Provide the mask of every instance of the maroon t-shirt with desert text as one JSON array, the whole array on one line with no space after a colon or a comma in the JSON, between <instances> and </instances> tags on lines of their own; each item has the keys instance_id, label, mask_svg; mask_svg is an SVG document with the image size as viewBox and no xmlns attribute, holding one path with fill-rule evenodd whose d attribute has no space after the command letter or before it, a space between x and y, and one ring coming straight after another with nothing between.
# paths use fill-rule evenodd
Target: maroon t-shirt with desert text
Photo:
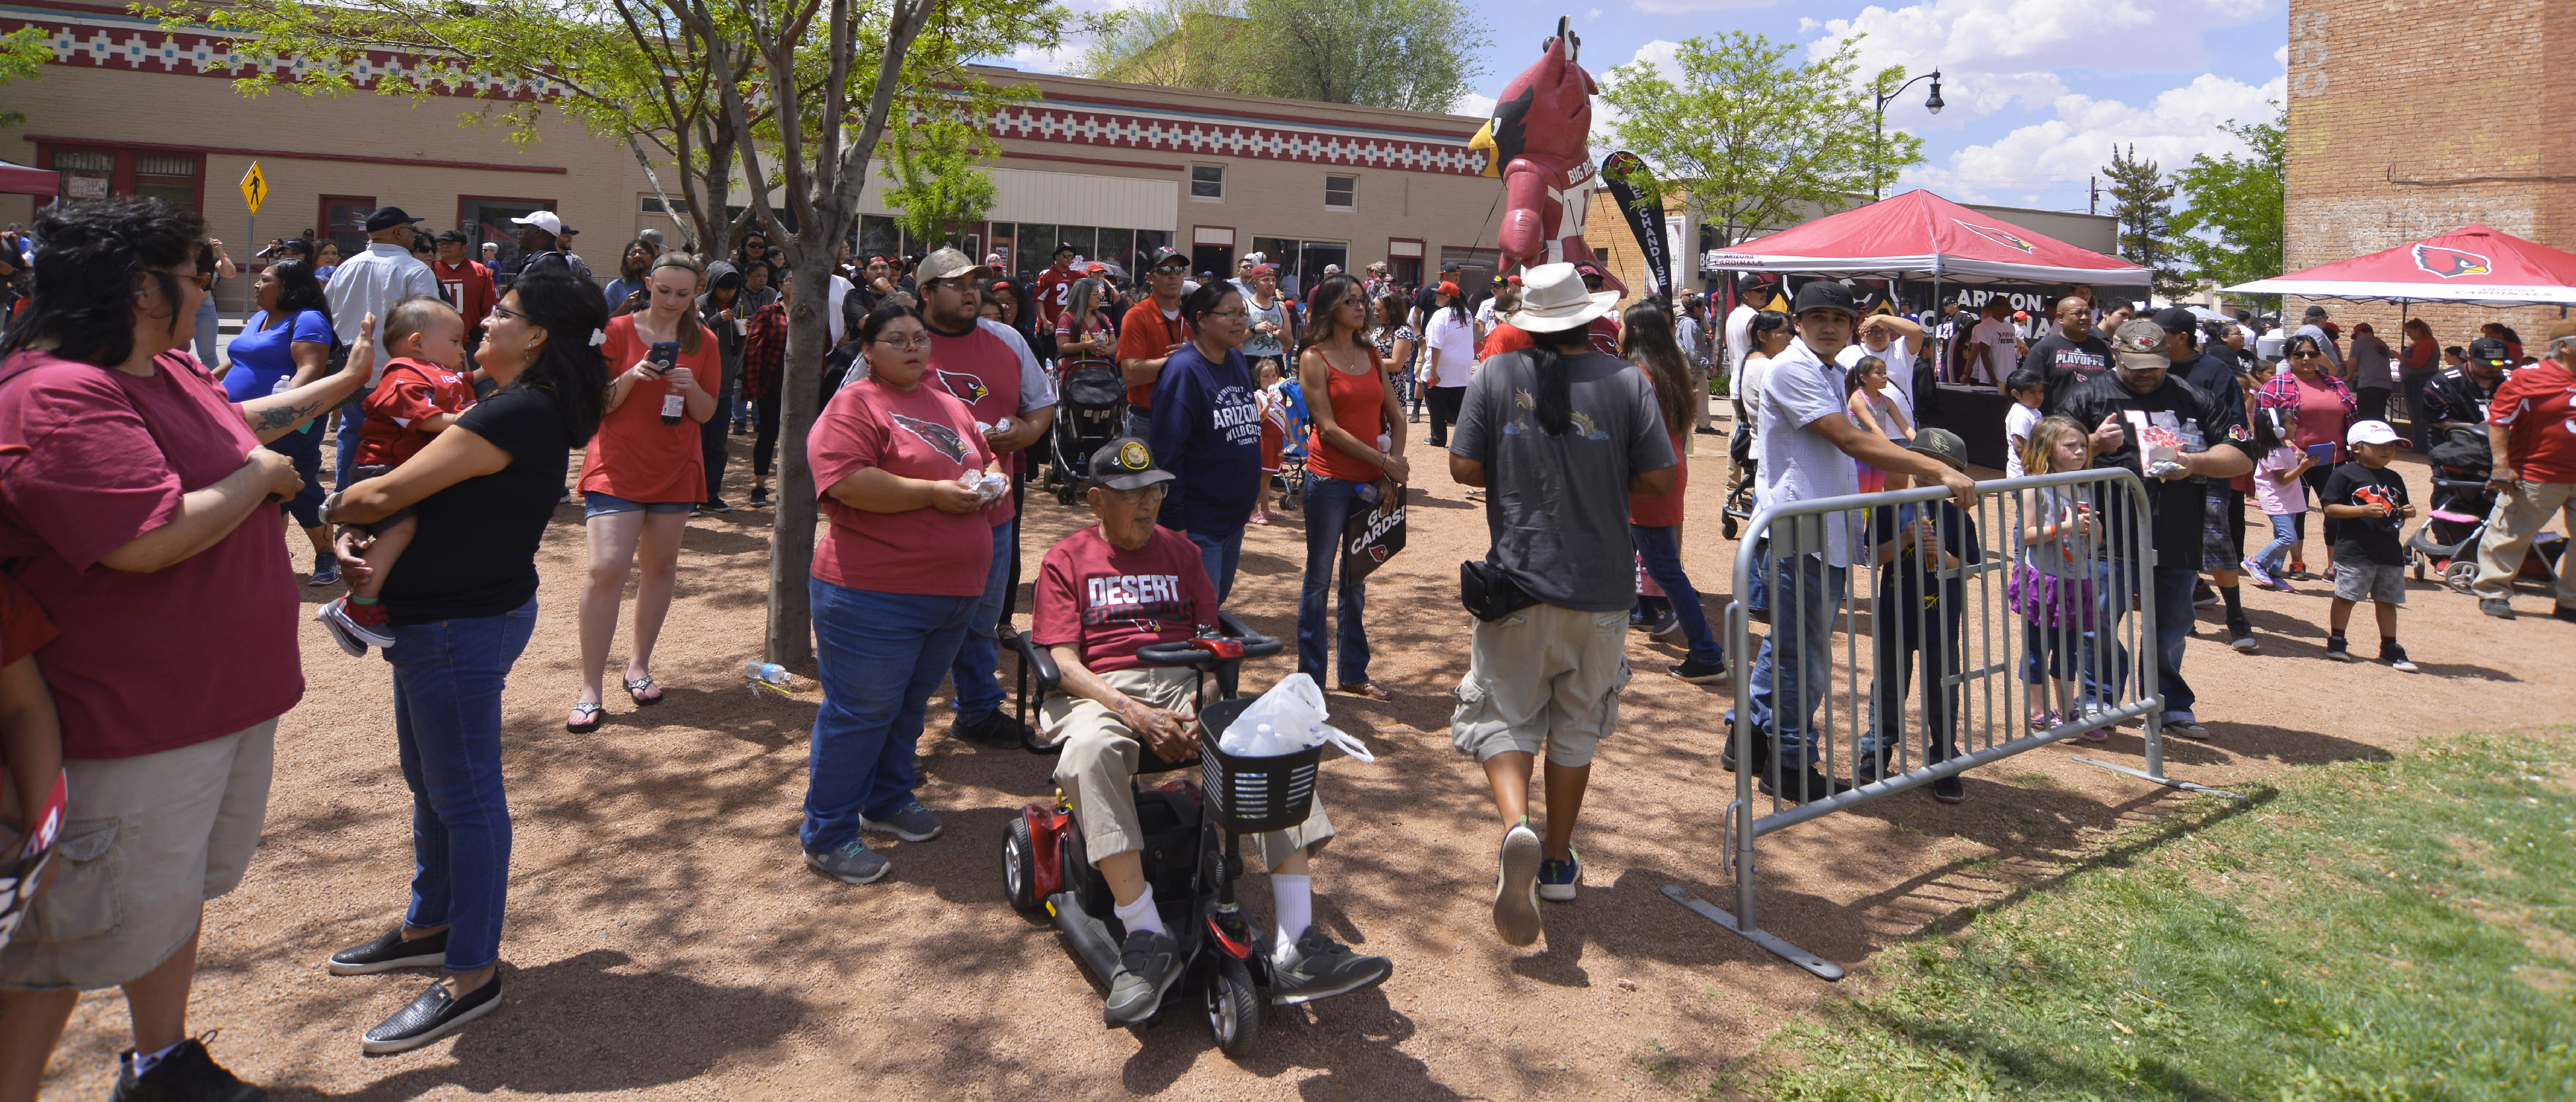
<instances>
[{"instance_id":1,"label":"maroon t-shirt with desert text","mask_svg":"<svg viewBox=\"0 0 2576 1102\"><path fill-rule=\"evenodd\" d=\"M1188 538L1157 525L1144 547L1124 552L1103 538L1096 526L1079 530L1056 545L1044 558L1036 587L1032 639L1041 646L1079 645L1084 666L1095 672L1139 667L1135 652L1150 644L1184 641L1217 621L1218 603L1198 549Z\"/></svg>"}]
</instances>

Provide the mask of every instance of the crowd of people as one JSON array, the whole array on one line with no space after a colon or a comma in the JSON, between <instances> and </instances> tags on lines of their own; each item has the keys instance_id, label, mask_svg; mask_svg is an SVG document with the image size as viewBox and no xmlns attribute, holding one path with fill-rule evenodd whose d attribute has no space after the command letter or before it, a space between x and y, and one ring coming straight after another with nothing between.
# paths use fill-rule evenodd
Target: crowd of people
<instances>
[{"instance_id":1,"label":"crowd of people","mask_svg":"<svg viewBox=\"0 0 2576 1102\"><path fill-rule=\"evenodd\" d=\"M635 237L601 285L550 211L528 215L506 272L394 207L370 213L362 252L272 243L239 336L217 350L204 304L231 262L192 212L151 199L52 205L24 254L32 295L0 351L0 754L0 821L23 830L59 771L70 796L53 878L0 954L0 1101L30 1097L79 991L121 986L133 1014L120 1097L258 1098L184 1029L203 905L237 886L260 835L278 720L303 694L294 577L275 540L313 552L307 586L346 585L318 614L341 649L387 662L416 863L400 916L329 958L340 976L434 967L439 976L359 1037L368 1053L417 1049L499 1007L511 840L500 698L538 618L536 553L560 507L579 504L590 565L577 607L580 677L565 728L596 731L627 583L638 582L618 708L662 703L653 665L689 516L718 511L733 436L751 436L751 508L771 504L789 302L819 296L833 344L807 445L823 524L808 586L823 699L811 733L799 852L821 876L866 885L895 866L870 838L939 839L914 766L935 690L952 682L949 736L986 746L1046 748L1126 938L1103 1014L1114 1025L1149 1017L1181 971L1143 866L1133 778L1197 754L1195 678L1138 661L1141 647L1196 637L1233 604L1246 531L1280 513L1304 518L1295 668L1335 692L1385 702L1397 692L1371 674L1368 579L1345 552L1406 505L1416 425L1485 512L1491 549L1460 572L1471 631L1450 736L1484 774L1500 826L1492 923L1511 946L1541 937L1540 905L1579 896L1578 820L1598 744L1616 734L1632 629L1676 644L1682 681L1725 680L1730 662L1683 562L1687 473L1714 379L1732 399L1759 503L1787 504L1911 485L1945 487L1942 500L1880 509L1815 546L1768 538L1747 544L1770 629L1747 662L1755 768L1796 801L1846 789L1817 759L1836 608L1855 585L1929 614L1879 637L1860 782L1892 768L1919 684L1926 761L1956 754L1958 567L1984 558L1963 440L1927 416L1933 383L1967 377L2008 392L2011 476L2121 466L2148 479L2148 562L2095 537L2119 504L2074 485L2029 491L2007 539L2033 729L2082 728L2119 698L2115 630L2134 602L2154 601L2164 730L2206 739L2181 663L2195 603L2225 601L2231 644L2254 650L2239 583L2282 586L2307 571L2303 519L2313 493L2334 588L2329 654L2349 660L2349 618L2372 602L2384 661L2402 670L2398 522L2419 512L2389 465L2402 441L2379 414L2403 392L2413 423L2490 444L2495 513L2476 584L2493 613L2539 527L2576 507L2576 324L2557 325L2534 363L2502 333L2477 339L2439 370L2420 322L2395 350L2312 311L2295 333L2066 295L2045 332L1882 310L1842 281L1809 281L1777 312L1690 296L1633 301L1595 264L1543 264L1469 290L1454 266L1419 288L1331 268L1296 282L1257 254L1226 277L1163 248L1125 271L1063 247L1028 281L951 248L798 272L757 232L719 252ZM1314 862L1335 832L1319 802L1305 823L1258 838L1276 920L1266 944L1275 997L1319 999L1384 982L1394 964L1342 945L1313 923ZM1031 730L1006 705L1000 658L1024 557L1037 555L1029 635L1063 674ZM1022 546L1029 484L1071 476L1094 521L1049 549ZM1081 378L1124 395L1094 438L1058 425ZM2268 546L2245 543L2247 497L2271 523ZM2560 564L2558 617L2576 620L2576 587ZM2140 439L2150 424L2189 442L2177 451ZM1939 800L1965 798L1955 774L1930 786Z\"/></svg>"}]
</instances>

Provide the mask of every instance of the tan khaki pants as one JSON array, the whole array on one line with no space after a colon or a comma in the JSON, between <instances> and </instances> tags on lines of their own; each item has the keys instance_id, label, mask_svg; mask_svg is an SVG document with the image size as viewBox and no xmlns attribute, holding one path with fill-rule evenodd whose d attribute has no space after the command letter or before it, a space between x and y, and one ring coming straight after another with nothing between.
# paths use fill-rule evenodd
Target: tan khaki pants
<instances>
[{"instance_id":1,"label":"tan khaki pants","mask_svg":"<svg viewBox=\"0 0 2576 1102\"><path fill-rule=\"evenodd\" d=\"M1145 752L1135 733L1114 713L1098 703L1058 692L1041 705L1039 740L1044 745L1062 745L1054 777L1082 826L1088 860L1094 865L1109 857L1142 849L1144 840L1131 787ZM1196 681L1190 669L1175 667L1145 667L1097 674L1102 680L1125 695L1158 709L1177 709L1189 700ZM1335 834L1318 795L1306 820L1293 828L1256 835L1266 868L1275 868L1299 850L1316 855ZM1196 771L1180 771L1174 775L1196 780Z\"/></svg>"},{"instance_id":2,"label":"tan khaki pants","mask_svg":"<svg viewBox=\"0 0 2576 1102\"><path fill-rule=\"evenodd\" d=\"M2477 553L2480 569L2472 588L2479 598L2508 596L2512 580L2520 570L2534 538L2556 516L2570 536L2576 536L2576 483L2549 483L2521 480L2497 497ZM2561 555L2555 579L2556 603L2561 607L2576 607L2576 549Z\"/></svg>"}]
</instances>

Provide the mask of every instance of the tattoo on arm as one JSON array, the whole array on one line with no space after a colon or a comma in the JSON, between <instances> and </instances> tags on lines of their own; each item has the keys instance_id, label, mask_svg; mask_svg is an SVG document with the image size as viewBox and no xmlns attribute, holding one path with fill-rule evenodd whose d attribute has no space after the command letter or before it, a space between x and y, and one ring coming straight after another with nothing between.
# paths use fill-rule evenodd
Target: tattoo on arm
<instances>
[{"instance_id":1,"label":"tattoo on arm","mask_svg":"<svg viewBox=\"0 0 2576 1102\"><path fill-rule=\"evenodd\" d=\"M299 405L282 405L262 409L248 417L249 427L254 434L274 432L290 428L298 423L317 415L327 408L331 403L318 400Z\"/></svg>"}]
</instances>

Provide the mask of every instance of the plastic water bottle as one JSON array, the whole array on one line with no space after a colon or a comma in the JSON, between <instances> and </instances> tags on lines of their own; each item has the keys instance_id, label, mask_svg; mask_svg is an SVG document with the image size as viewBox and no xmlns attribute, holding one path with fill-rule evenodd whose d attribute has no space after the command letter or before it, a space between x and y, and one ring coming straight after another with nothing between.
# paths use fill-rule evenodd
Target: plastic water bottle
<instances>
[{"instance_id":1,"label":"plastic water bottle","mask_svg":"<svg viewBox=\"0 0 2576 1102\"><path fill-rule=\"evenodd\" d=\"M792 688L793 678L789 671L776 663L752 662L744 665L744 673L756 695L764 685L782 693Z\"/></svg>"}]
</instances>

